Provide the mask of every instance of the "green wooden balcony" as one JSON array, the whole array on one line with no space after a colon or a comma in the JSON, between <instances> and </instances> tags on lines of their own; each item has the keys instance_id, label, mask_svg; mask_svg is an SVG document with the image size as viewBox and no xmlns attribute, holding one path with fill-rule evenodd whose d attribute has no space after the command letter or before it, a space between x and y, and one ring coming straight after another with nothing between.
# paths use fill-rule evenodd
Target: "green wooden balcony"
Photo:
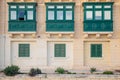
<instances>
[{"instance_id":1,"label":"green wooden balcony","mask_svg":"<svg viewBox=\"0 0 120 80\"><path fill-rule=\"evenodd\" d=\"M46 25L46 31L49 32L74 32L74 22L47 22Z\"/></svg>"},{"instance_id":2,"label":"green wooden balcony","mask_svg":"<svg viewBox=\"0 0 120 80\"><path fill-rule=\"evenodd\" d=\"M84 21L84 32L113 32L113 21Z\"/></svg>"},{"instance_id":3,"label":"green wooden balcony","mask_svg":"<svg viewBox=\"0 0 120 80\"><path fill-rule=\"evenodd\" d=\"M9 27L8 31L11 32L15 32L13 31L17 32L15 31L20 32L25 32L23 31L27 32L25 31L30 32L35 32L36 30L36 22L30 21L18 21L20 22L16 21L10 21L9 23Z\"/></svg>"}]
</instances>

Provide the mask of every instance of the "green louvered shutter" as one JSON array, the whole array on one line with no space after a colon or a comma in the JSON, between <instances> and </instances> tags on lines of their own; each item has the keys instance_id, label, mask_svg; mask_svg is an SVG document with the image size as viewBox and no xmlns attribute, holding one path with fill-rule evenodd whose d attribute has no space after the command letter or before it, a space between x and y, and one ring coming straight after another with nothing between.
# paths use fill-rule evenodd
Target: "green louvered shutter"
<instances>
[{"instance_id":1,"label":"green louvered shutter","mask_svg":"<svg viewBox=\"0 0 120 80\"><path fill-rule=\"evenodd\" d=\"M66 45L64 44L55 44L54 51L55 49L55 53L54 56L57 57L65 57L66 55Z\"/></svg>"},{"instance_id":2,"label":"green louvered shutter","mask_svg":"<svg viewBox=\"0 0 120 80\"><path fill-rule=\"evenodd\" d=\"M91 57L102 57L102 44L91 44Z\"/></svg>"},{"instance_id":3,"label":"green louvered shutter","mask_svg":"<svg viewBox=\"0 0 120 80\"><path fill-rule=\"evenodd\" d=\"M97 47L97 57L102 57L102 44L98 44Z\"/></svg>"},{"instance_id":4,"label":"green louvered shutter","mask_svg":"<svg viewBox=\"0 0 120 80\"><path fill-rule=\"evenodd\" d=\"M19 44L19 57L29 57L30 55L30 45L28 44Z\"/></svg>"},{"instance_id":5,"label":"green louvered shutter","mask_svg":"<svg viewBox=\"0 0 120 80\"><path fill-rule=\"evenodd\" d=\"M95 57L96 55L96 46L93 44L91 44L91 57Z\"/></svg>"}]
</instances>

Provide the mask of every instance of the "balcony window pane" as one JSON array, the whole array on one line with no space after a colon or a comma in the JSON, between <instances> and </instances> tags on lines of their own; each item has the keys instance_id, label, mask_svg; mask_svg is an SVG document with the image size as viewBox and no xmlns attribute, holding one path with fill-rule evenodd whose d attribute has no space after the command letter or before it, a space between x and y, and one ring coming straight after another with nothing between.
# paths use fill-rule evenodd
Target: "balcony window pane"
<instances>
[{"instance_id":1,"label":"balcony window pane","mask_svg":"<svg viewBox=\"0 0 120 80\"><path fill-rule=\"evenodd\" d=\"M16 8L16 6L10 6L10 8Z\"/></svg>"},{"instance_id":2,"label":"balcony window pane","mask_svg":"<svg viewBox=\"0 0 120 80\"><path fill-rule=\"evenodd\" d=\"M86 6L87 9L89 9L93 8L93 6Z\"/></svg>"},{"instance_id":3,"label":"balcony window pane","mask_svg":"<svg viewBox=\"0 0 120 80\"><path fill-rule=\"evenodd\" d=\"M33 11L27 11L27 19L29 20L33 20Z\"/></svg>"},{"instance_id":4,"label":"balcony window pane","mask_svg":"<svg viewBox=\"0 0 120 80\"><path fill-rule=\"evenodd\" d=\"M54 11L48 11L48 20L54 20Z\"/></svg>"},{"instance_id":5,"label":"balcony window pane","mask_svg":"<svg viewBox=\"0 0 120 80\"><path fill-rule=\"evenodd\" d=\"M86 20L92 20L93 18L93 12L91 11L86 11Z\"/></svg>"},{"instance_id":6,"label":"balcony window pane","mask_svg":"<svg viewBox=\"0 0 120 80\"><path fill-rule=\"evenodd\" d=\"M19 8L25 8L25 6L24 5L20 5Z\"/></svg>"},{"instance_id":7,"label":"balcony window pane","mask_svg":"<svg viewBox=\"0 0 120 80\"><path fill-rule=\"evenodd\" d=\"M95 6L95 8L102 8L102 6L97 6L99 5Z\"/></svg>"},{"instance_id":8,"label":"balcony window pane","mask_svg":"<svg viewBox=\"0 0 120 80\"><path fill-rule=\"evenodd\" d=\"M72 20L72 11L66 11L66 20Z\"/></svg>"},{"instance_id":9,"label":"balcony window pane","mask_svg":"<svg viewBox=\"0 0 120 80\"><path fill-rule=\"evenodd\" d=\"M34 8L32 7L34 6L31 5L27 6L27 8Z\"/></svg>"},{"instance_id":10,"label":"balcony window pane","mask_svg":"<svg viewBox=\"0 0 120 80\"><path fill-rule=\"evenodd\" d=\"M72 6L66 6L67 9L72 9Z\"/></svg>"},{"instance_id":11,"label":"balcony window pane","mask_svg":"<svg viewBox=\"0 0 120 80\"><path fill-rule=\"evenodd\" d=\"M49 9L54 9L54 6L48 6Z\"/></svg>"},{"instance_id":12,"label":"balcony window pane","mask_svg":"<svg viewBox=\"0 0 120 80\"><path fill-rule=\"evenodd\" d=\"M18 10L18 19L21 20L25 20L26 15L25 17L25 11L24 10L20 10L19 12Z\"/></svg>"},{"instance_id":13,"label":"balcony window pane","mask_svg":"<svg viewBox=\"0 0 120 80\"><path fill-rule=\"evenodd\" d=\"M107 20L111 20L111 11L104 11L104 19Z\"/></svg>"},{"instance_id":14,"label":"balcony window pane","mask_svg":"<svg viewBox=\"0 0 120 80\"><path fill-rule=\"evenodd\" d=\"M63 20L63 11L57 11L57 20Z\"/></svg>"},{"instance_id":15,"label":"balcony window pane","mask_svg":"<svg viewBox=\"0 0 120 80\"><path fill-rule=\"evenodd\" d=\"M17 19L16 12L17 11L11 11L10 14L10 19L12 20L16 20Z\"/></svg>"},{"instance_id":16,"label":"balcony window pane","mask_svg":"<svg viewBox=\"0 0 120 80\"><path fill-rule=\"evenodd\" d=\"M101 20L102 18L102 12L100 11L95 11L95 19L97 20Z\"/></svg>"},{"instance_id":17,"label":"balcony window pane","mask_svg":"<svg viewBox=\"0 0 120 80\"><path fill-rule=\"evenodd\" d=\"M111 8L111 6L110 5L106 5L106 6L103 7L105 8Z\"/></svg>"},{"instance_id":18,"label":"balcony window pane","mask_svg":"<svg viewBox=\"0 0 120 80\"><path fill-rule=\"evenodd\" d=\"M63 6L57 6L58 9L63 9Z\"/></svg>"}]
</instances>

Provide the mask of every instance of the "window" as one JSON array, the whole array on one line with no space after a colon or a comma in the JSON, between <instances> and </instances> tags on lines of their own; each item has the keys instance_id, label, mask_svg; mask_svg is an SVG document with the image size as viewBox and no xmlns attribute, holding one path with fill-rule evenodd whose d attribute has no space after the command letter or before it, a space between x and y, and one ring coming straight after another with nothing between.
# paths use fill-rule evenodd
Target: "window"
<instances>
[{"instance_id":1,"label":"window","mask_svg":"<svg viewBox=\"0 0 120 80\"><path fill-rule=\"evenodd\" d=\"M48 20L54 20L54 11L48 11Z\"/></svg>"},{"instance_id":2,"label":"window","mask_svg":"<svg viewBox=\"0 0 120 80\"><path fill-rule=\"evenodd\" d=\"M55 52L54 56L57 57L65 57L66 55L66 45L64 44L55 44L54 47Z\"/></svg>"},{"instance_id":3,"label":"window","mask_svg":"<svg viewBox=\"0 0 120 80\"><path fill-rule=\"evenodd\" d=\"M104 11L105 16L104 14L105 17L103 18L106 20L111 20L111 11Z\"/></svg>"},{"instance_id":4,"label":"window","mask_svg":"<svg viewBox=\"0 0 120 80\"><path fill-rule=\"evenodd\" d=\"M63 20L63 11L57 11L57 20Z\"/></svg>"},{"instance_id":5,"label":"window","mask_svg":"<svg viewBox=\"0 0 120 80\"><path fill-rule=\"evenodd\" d=\"M95 20L101 20L102 18L102 12L100 11L95 11Z\"/></svg>"},{"instance_id":6,"label":"window","mask_svg":"<svg viewBox=\"0 0 120 80\"><path fill-rule=\"evenodd\" d=\"M28 44L19 44L19 57L29 57L30 55L30 45Z\"/></svg>"},{"instance_id":7,"label":"window","mask_svg":"<svg viewBox=\"0 0 120 80\"><path fill-rule=\"evenodd\" d=\"M94 3L86 3L84 4L85 18L84 16L85 20L112 20L112 7L110 6L112 6L111 2L109 6L108 4L110 3L98 3L100 4Z\"/></svg>"},{"instance_id":8,"label":"window","mask_svg":"<svg viewBox=\"0 0 120 80\"><path fill-rule=\"evenodd\" d=\"M47 5L47 20L50 21L50 20L55 21L62 21L73 20L74 19L73 16L74 18L73 14L74 15L73 11L74 13L73 5L68 5L70 4L66 5L68 4L58 4L60 5L56 4L50 4L52 5Z\"/></svg>"},{"instance_id":9,"label":"window","mask_svg":"<svg viewBox=\"0 0 120 80\"><path fill-rule=\"evenodd\" d=\"M10 15L9 20L12 21L10 20L19 21L24 21L35 20L35 12L36 14L35 8L35 4L32 4L34 5L27 3L29 4L20 3L22 4L14 3L14 5L12 4L8 5L10 6L9 9L9 13Z\"/></svg>"},{"instance_id":10,"label":"window","mask_svg":"<svg viewBox=\"0 0 120 80\"><path fill-rule=\"evenodd\" d=\"M91 11L86 11L86 19L88 20L92 20L93 18L93 12Z\"/></svg>"},{"instance_id":11,"label":"window","mask_svg":"<svg viewBox=\"0 0 120 80\"><path fill-rule=\"evenodd\" d=\"M91 57L102 57L102 44L91 44Z\"/></svg>"},{"instance_id":12,"label":"window","mask_svg":"<svg viewBox=\"0 0 120 80\"><path fill-rule=\"evenodd\" d=\"M16 11L11 11L10 15L11 14L10 16L11 20L16 20L17 18L17 16Z\"/></svg>"}]
</instances>

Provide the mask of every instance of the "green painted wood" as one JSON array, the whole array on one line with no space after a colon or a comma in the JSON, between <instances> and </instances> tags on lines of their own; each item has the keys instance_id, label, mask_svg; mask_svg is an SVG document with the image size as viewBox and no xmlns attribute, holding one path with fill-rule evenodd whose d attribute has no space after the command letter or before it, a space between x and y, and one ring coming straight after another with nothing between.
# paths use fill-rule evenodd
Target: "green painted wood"
<instances>
[{"instance_id":1,"label":"green painted wood","mask_svg":"<svg viewBox=\"0 0 120 80\"><path fill-rule=\"evenodd\" d=\"M112 32L113 30L113 21L84 21L84 32L97 32L95 31L100 32L107 32L105 31L109 32Z\"/></svg>"},{"instance_id":2,"label":"green painted wood","mask_svg":"<svg viewBox=\"0 0 120 80\"><path fill-rule=\"evenodd\" d=\"M85 2L83 3L84 11L84 32L97 32L95 31L102 32L107 32L105 31L110 32L114 31L113 30L113 2ZM96 20L95 17L95 11L101 11L102 13L102 19L100 20ZM105 13L104 15L104 11L111 11L111 19L109 20L105 20L104 17ZM93 19L91 20L87 20L86 17L86 12L88 11L92 11L93 12L92 17L93 15ZM112 8L105 8L103 7L108 5L112 6L110 7ZM99 8L95 8L95 6L102 6L102 7L98 9ZM92 8L88 8L85 6L92 6Z\"/></svg>"},{"instance_id":3,"label":"green painted wood","mask_svg":"<svg viewBox=\"0 0 120 80\"><path fill-rule=\"evenodd\" d=\"M30 22L32 21L26 22L23 21L23 22L12 21L14 22L9 22L9 27L8 31L10 32L11 31L21 31L19 32L26 31L34 31L32 32L36 31L36 22Z\"/></svg>"},{"instance_id":4,"label":"green painted wood","mask_svg":"<svg viewBox=\"0 0 120 80\"><path fill-rule=\"evenodd\" d=\"M29 57L30 55L30 45L28 44L19 44L19 57Z\"/></svg>"},{"instance_id":5,"label":"green painted wood","mask_svg":"<svg viewBox=\"0 0 120 80\"><path fill-rule=\"evenodd\" d=\"M74 22L60 22L52 23L54 22L52 22L46 23L47 27L46 25L46 30L47 32L51 31L55 32L58 31L62 31L65 32L63 31L72 32L74 31Z\"/></svg>"},{"instance_id":6,"label":"green painted wood","mask_svg":"<svg viewBox=\"0 0 120 80\"><path fill-rule=\"evenodd\" d=\"M17 2L8 2L9 8L9 19L8 23L9 21L9 26L8 30L9 32L12 31L36 31L36 3L34 2L19 2L21 3ZM20 20L19 17L19 16L18 12L21 11L21 10L25 12L25 18L24 16L25 19L24 20ZM33 19L28 19L27 11L33 11ZM11 11L16 11L16 18L17 16L16 20L12 20L11 17L12 13L11 15ZM19 8L20 5L24 5L25 7L26 8L21 8L23 9ZM28 8L29 5L30 7L30 5L34 7L32 8ZM11 6L16 6L16 8L11 8Z\"/></svg>"},{"instance_id":7,"label":"green painted wood","mask_svg":"<svg viewBox=\"0 0 120 80\"><path fill-rule=\"evenodd\" d=\"M54 47L55 52L54 56L57 57L65 57L66 55L66 45L64 44L55 44L55 49Z\"/></svg>"},{"instance_id":8,"label":"green painted wood","mask_svg":"<svg viewBox=\"0 0 120 80\"><path fill-rule=\"evenodd\" d=\"M62 32L67 31L71 31L69 32L74 31L74 7L75 3L73 2L68 3L70 2L67 3L46 3L46 30L47 32L51 31L55 32L56 30L56 32L60 31L64 31ZM63 20L57 20L57 11L63 11ZM66 11L72 11L72 20L66 20ZM49 20L48 17L48 11L54 11L54 20ZM63 7L63 9L58 9L57 7L58 5L62 5ZM71 9L67 9L66 6L72 6L72 8ZM47 6L54 6L54 8L50 8Z\"/></svg>"},{"instance_id":9,"label":"green painted wood","mask_svg":"<svg viewBox=\"0 0 120 80\"><path fill-rule=\"evenodd\" d=\"M102 57L102 44L91 44L91 57Z\"/></svg>"}]
</instances>

